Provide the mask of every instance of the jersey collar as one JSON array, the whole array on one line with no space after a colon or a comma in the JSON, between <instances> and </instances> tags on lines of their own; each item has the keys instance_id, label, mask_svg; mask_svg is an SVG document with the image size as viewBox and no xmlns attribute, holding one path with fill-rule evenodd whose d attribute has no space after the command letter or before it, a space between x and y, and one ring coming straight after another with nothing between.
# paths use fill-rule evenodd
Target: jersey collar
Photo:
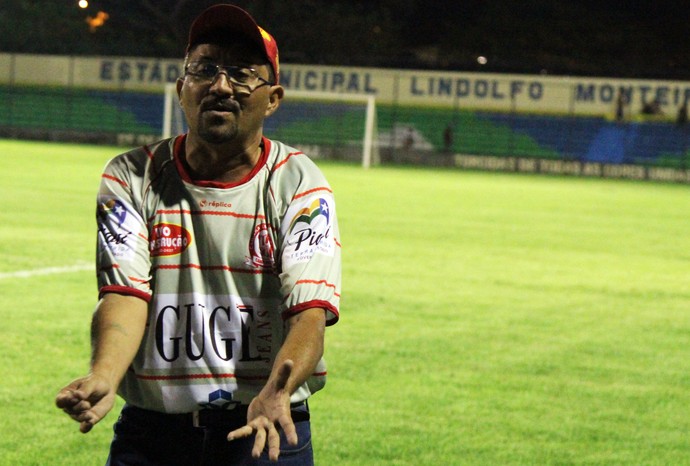
<instances>
[{"instance_id":1,"label":"jersey collar","mask_svg":"<svg viewBox=\"0 0 690 466\"><path fill-rule=\"evenodd\" d=\"M266 164L271 147L270 140L262 136L261 146L262 151L258 161L250 173L247 174L243 179L236 182L228 183L200 180L193 180L190 176L183 162L185 153L185 143L187 135L184 134L177 137L174 142L173 151L173 157L178 173L183 180L188 183L203 187L208 187L222 189L227 189L242 185L251 180Z\"/></svg>"}]
</instances>

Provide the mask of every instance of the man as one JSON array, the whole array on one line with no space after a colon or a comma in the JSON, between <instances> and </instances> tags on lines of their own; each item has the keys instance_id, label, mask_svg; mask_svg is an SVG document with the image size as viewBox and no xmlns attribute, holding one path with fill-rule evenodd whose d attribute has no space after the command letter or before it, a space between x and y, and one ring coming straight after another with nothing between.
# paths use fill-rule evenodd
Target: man
<instances>
[{"instance_id":1,"label":"man","mask_svg":"<svg viewBox=\"0 0 690 466\"><path fill-rule=\"evenodd\" d=\"M322 359L325 327L337 321L340 292L340 246L332 192L320 171L302 152L263 136L263 121L277 110L283 95L276 42L243 10L231 5L216 5L203 12L191 26L183 76L176 82L189 133L117 156L105 168L98 198L98 267L99 301L92 320L92 356L90 373L61 389L55 403L80 424L80 431L89 432L112 408L117 392L127 401L115 426L108 465L260 464L270 460L293 464L313 464L307 397L324 386L326 370Z\"/></svg>"}]
</instances>

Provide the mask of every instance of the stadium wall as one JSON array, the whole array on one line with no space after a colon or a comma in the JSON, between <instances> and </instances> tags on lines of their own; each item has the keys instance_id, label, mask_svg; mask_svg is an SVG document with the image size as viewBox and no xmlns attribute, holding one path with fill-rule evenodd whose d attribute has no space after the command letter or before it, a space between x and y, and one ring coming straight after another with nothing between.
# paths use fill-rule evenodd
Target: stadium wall
<instances>
[{"instance_id":1,"label":"stadium wall","mask_svg":"<svg viewBox=\"0 0 690 466\"><path fill-rule=\"evenodd\" d=\"M562 173L597 176L653 177L657 169L674 171L673 179L686 179L689 159L690 133L684 125L675 124L678 111L690 97L690 82L534 75L515 75L282 64L281 82L290 97L290 90L373 95L377 98L378 147L383 162L425 164L525 171L533 165L538 172L555 172L565 166ZM158 139L162 131L163 85L173 82L182 74L182 61L132 57L74 57L0 53L0 136L115 143L122 145L142 144ZM302 127L303 140L292 130L290 140L326 153L339 153L327 144L333 133L316 135L316 126L332 130L342 126L343 108L330 124L324 124L324 111L317 125ZM641 113L643 104L656 101L660 111L652 116ZM642 166L643 170L593 169L597 166ZM528 160L562 161L560 165L532 163ZM358 116L346 120L359 126ZM510 158L525 159L525 163L510 162ZM338 144L349 138L337 136ZM619 97L623 97L624 105L618 107ZM475 156L488 157L480 163Z\"/></svg>"},{"instance_id":2,"label":"stadium wall","mask_svg":"<svg viewBox=\"0 0 690 466\"><path fill-rule=\"evenodd\" d=\"M536 75L518 75L367 68L354 68L291 64L281 64L281 84L287 89L375 95L378 103L408 106L430 106L453 107L492 111L518 110L529 113L587 116L614 116L618 94L623 94L627 101L626 109L631 116L639 112L644 103L657 100L664 115L675 114L676 109L690 98L690 81L637 80ZM165 83L174 82L182 73L182 61L129 57L74 57L0 53L0 84L62 86L129 91L160 92Z\"/></svg>"}]
</instances>

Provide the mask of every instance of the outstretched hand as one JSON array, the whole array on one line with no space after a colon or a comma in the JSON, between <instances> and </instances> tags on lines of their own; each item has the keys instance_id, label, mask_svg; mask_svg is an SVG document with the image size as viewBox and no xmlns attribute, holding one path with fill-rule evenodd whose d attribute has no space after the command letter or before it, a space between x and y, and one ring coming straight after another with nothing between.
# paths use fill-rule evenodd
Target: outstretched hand
<instances>
[{"instance_id":1,"label":"outstretched hand","mask_svg":"<svg viewBox=\"0 0 690 466\"><path fill-rule=\"evenodd\" d=\"M80 431L87 434L113 407L116 395L110 383L104 378L96 374L89 374L88 376L74 380L60 391L56 398L56 406L61 409L74 420L80 423Z\"/></svg>"},{"instance_id":2,"label":"outstretched hand","mask_svg":"<svg viewBox=\"0 0 690 466\"><path fill-rule=\"evenodd\" d=\"M261 392L250 403L247 416L247 425L229 433L227 438L230 441L256 434L252 454L253 458L258 458L268 442L269 454L269 459L276 462L280 453L280 438L277 425L283 430L290 445L296 445L298 441L296 430L290 411L290 394L286 387L289 378L292 372L294 364L292 360L286 360L282 364L276 374L275 380L268 383Z\"/></svg>"}]
</instances>

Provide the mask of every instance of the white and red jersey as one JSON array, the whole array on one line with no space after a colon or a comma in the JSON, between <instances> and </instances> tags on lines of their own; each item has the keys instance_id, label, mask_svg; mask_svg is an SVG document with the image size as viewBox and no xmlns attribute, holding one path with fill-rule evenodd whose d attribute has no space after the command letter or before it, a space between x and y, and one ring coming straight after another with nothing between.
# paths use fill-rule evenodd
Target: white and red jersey
<instances>
[{"instance_id":1,"label":"white and red jersey","mask_svg":"<svg viewBox=\"0 0 690 466\"><path fill-rule=\"evenodd\" d=\"M341 249L333 193L321 172L305 154L281 143L264 138L262 157L252 173L239 183L193 182L182 164L185 135L130 151L111 160L105 168L98 196L98 281L100 294L113 292L143 297L149 304L148 322L141 346L118 391L129 404L164 412L189 412L205 407L227 407L238 402L248 404L266 382L274 360L285 338L285 318L313 307L325 308L328 326L337 322L339 315ZM292 396L292 402L302 401L325 384L325 363L321 360L314 375Z\"/></svg>"}]
</instances>

